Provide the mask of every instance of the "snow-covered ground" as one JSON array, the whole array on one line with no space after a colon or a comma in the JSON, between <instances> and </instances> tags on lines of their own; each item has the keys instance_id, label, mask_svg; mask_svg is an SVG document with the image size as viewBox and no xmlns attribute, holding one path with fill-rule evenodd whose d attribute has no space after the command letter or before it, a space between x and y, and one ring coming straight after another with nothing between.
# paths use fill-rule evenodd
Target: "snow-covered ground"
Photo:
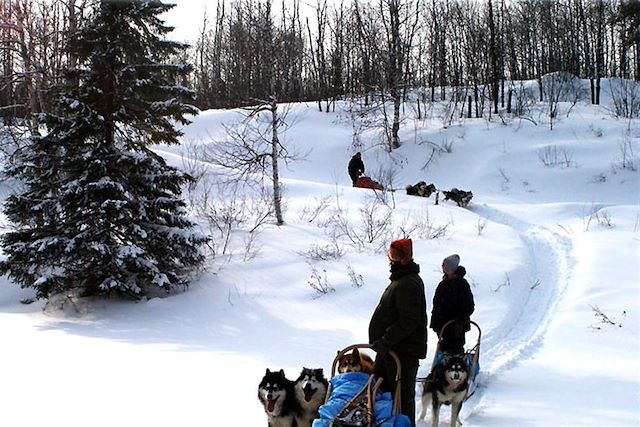
<instances>
[{"instance_id":1,"label":"snow-covered ground","mask_svg":"<svg viewBox=\"0 0 640 427\"><path fill-rule=\"evenodd\" d=\"M424 120L408 120L402 125L402 147L389 156L376 142L375 129L361 134L363 158L368 172L393 171L396 192L388 195L395 238L415 224L414 251L430 302L439 279L441 259L452 253L460 254L477 306L472 319L482 327L481 372L478 391L464 405L461 418L465 426L636 426L640 424L640 172L640 122L614 118L606 108L579 105L549 128L541 116L532 121L469 120L444 128L436 113ZM328 375L336 351L352 343L366 342L369 317L388 282L388 266L383 249L388 240L357 246L338 240L342 257L327 261L313 260L310 254L331 244L325 225L338 204L355 231L363 225L359 209L366 206L386 211L369 190L351 188L345 167L352 153L353 126L340 103L335 113L319 113L312 103L293 105L287 121L294 124L283 139L289 150L307 154L305 160L291 163L281 171L286 190L285 226L264 226L256 241L257 253L245 257L245 233L237 233L231 242L232 256L218 256L185 294L139 302L94 303L79 315L70 310L43 309L43 301L25 306L18 301L33 294L0 278L0 339L2 343L0 426L155 427L225 426L252 427L266 424L266 417L256 397L258 384L266 368L283 370L294 380L302 367L323 367ZM423 180L447 191L454 186L474 193L469 209L404 194L403 186ZM237 116L234 111L205 111L185 131L185 144L205 143L221 135L221 125ZM157 150L176 165L184 164L180 147L162 147ZM433 333L419 375L427 375L436 341ZM423 171L435 144L451 148L432 159ZM626 159L637 171L621 168L622 148L627 147ZM320 295L309 283L324 284L333 291ZM444 228L444 237L428 238L429 228ZM550 160L553 156L565 164L546 167L540 157ZM329 205L313 220L310 213L324 202ZM361 287L355 286L349 274L362 277ZM449 410L444 409L440 423L448 425Z\"/></svg>"}]
</instances>

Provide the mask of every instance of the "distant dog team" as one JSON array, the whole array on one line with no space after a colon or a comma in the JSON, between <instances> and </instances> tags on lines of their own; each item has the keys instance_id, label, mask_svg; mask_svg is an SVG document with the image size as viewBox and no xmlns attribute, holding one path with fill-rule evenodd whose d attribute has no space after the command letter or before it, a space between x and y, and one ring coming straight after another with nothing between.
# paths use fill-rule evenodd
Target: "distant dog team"
<instances>
[{"instance_id":1,"label":"distant dog team","mask_svg":"<svg viewBox=\"0 0 640 427\"><path fill-rule=\"evenodd\" d=\"M409 185L405 187L407 195L410 195L422 197L430 197L432 193L436 193L436 204L438 204L438 190L434 184L427 184L423 181L420 181L414 185ZM453 187L450 191L442 190L444 196L444 200L450 200L456 203L460 207L467 207L473 196L473 192L461 190Z\"/></svg>"}]
</instances>

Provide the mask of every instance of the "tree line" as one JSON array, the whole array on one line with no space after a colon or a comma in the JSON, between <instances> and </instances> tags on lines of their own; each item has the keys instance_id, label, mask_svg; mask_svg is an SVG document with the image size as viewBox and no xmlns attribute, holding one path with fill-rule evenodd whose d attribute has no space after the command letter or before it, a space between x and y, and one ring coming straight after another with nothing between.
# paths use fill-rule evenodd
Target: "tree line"
<instances>
[{"instance_id":1,"label":"tree line","mask_svg":"<svg viewBox=\"0 0 640 427\"><path fill-rule=\"evenodd\" d=\"M428 98L432 101L445 98L445 87L464 87L478 96L478 91L486 91L495 111L499 103L504 106L505 82L517 80L539 80L547 73L565 71L592 82L592 103L599 103L599 83L601 78L612 77L640 80L640 2L633 0L539 0L517 1L495 0L383 0L330 2L318 0L311 12L309 6L296 1L283 5L277 14L271 13L271 0L219 0L216 9L203 18L200 34L191 52L197 68L190 81L199 96L199 107L206 108L238 106L254 97L272 95L273 86L280 101L327 100L350 96L385 95L392 100L400 99L410 88L429 88Z\"/></svg>"},{"instance_id":2,"label":"tree line","mask_svg":"<svg viewBox=\"0 0 640 427\"><path fill-rule=\"evenodd\" d=\"M274 96L280 101L318 101L319 108L326 110L333 100L349 97L382 97L393 102L395 115L408 90L428 87L425 102L445 99L447 87L461 88L477 100L489 99L494 111L505 104L505 87L511 81L540 79L547 73L565 71L591 82L591 102L599 103L599 79L610 77L640 80L640 3L636 0L535 0L519 1L497 0L318 0L312 5L295 0L276 5L272 0L218 0L201 19L199 36L188 51L182 52L180 60L192 63L195 71L181 82L197 92L196 104L200 109L234 107ZM75 59L65 47L70 35L86 24L94 0L0 0L0 118L24 117L53 109L51 89L72 83L63 70L74 65Z\"/></svg>"}]
</instances>

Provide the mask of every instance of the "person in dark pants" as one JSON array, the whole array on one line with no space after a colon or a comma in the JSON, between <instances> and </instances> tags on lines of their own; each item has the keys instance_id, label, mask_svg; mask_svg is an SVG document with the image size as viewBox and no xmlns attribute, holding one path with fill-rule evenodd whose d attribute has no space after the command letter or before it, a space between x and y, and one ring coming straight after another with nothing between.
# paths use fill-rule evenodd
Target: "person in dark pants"
<instances>
[{"instance_id":1,"label":"person in dark pants","mask_svg":"<svg viewBox=\"0 0 640 427\"><path fill-rule=\"evenodd\" d=\"M361 153L357 152L350 160L348 166L348 172L350 177L352 181L353 186L355 186L357 181L358 177L364 173L365 169L364 163L361 158Z\"/></svg>"},{"instance_id":2,"label":"person in dark pants","mask_svg":"<svg viewBox=\"0 0 640 427\"><path fill-rule=\"evenodd\" d=\"M427 323L426 300L423 282L419 275L419 266L413 261L412 242L409 238L392 242L388 251L391 273L390 278L391 282L384 291L370 321L369 328L369 342L377 355L374 365L374 375L383 378L381 390L395 393L396 365L388 350L393 350L399 358L401 363L401 413L409 417L412 426L415 426L415 383L420 360L426 358L427 342Z\"/></svg>"},{"instance_id":3,"label":"person in dark pants","mask_svg":"<svg viewBox=\"0 0 640 427\"><path fill-rule=\"evenodd\" d=\"M439 335L444 325L451 320L456 321L446 327L440 340L440 350L453 354L464 354L465 333L470 330L469 319L474 310L474 299L469 284L465 278L466 270L463 266L459 265L460 259L459 255L454 254L445 258L442 263L443 279L437 286L434 296L430 327Z\"/></svg>"}]
</instances>

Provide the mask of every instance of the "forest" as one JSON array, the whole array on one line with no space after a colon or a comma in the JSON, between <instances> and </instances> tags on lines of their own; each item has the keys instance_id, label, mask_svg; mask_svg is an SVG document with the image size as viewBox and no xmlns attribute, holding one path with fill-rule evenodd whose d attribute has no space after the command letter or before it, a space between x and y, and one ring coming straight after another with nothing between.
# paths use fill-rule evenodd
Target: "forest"
<instances>
[{"instance_id":1,"label":"forest","mask_svg":"<svg viewBox=\"0 0 640 427\"><path fill-rule=\"evenodd\" d=\"M181 84L197 92L196 106L201 109L234 107L255 103L256 99L274 97L280 102L317 101L319 110L328 110L335 99L362 98L366 104L380 102L393 104L395 115L409 94L418 93L421 102L427 103L453 96L456 103L468 100L467 114L480 118L506 108L511 112L519 94L516 82L537 79L542 89L542 75L560 71L591 82L591 103L599 104L600 79L612 77L640 80L640 3L635 0L535 0L519 1L497 0L316 0L312 8L298 0L275 2L271 0L212 0L209 14L193 18L200 30L196 41L173 60L193 64L193 72L183 77ZM0 115L6 119L27 117L54 109L52 91L74 82L64 70L75 67L77 59L66 47L68 36L81 29L90 18L92 0L0 0ZM444 88L454 88L451 96Z\"/></svg>"}]
</instances>

